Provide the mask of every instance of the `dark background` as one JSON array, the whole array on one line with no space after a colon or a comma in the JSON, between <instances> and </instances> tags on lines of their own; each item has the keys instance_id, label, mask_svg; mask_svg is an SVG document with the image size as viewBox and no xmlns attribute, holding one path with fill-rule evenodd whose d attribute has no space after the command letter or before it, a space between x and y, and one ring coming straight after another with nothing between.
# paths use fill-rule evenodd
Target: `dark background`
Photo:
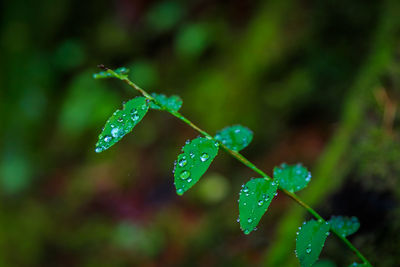
<instances>
[{"instance_id":1,"label":"dark background","mask_svg":"<svg viewBox=\"0 0 400 267\"><path fill-rule=\"evenodd\" d=\"M296 230L308 216L297 204L280 193L261 221L257 231L246 237L239 229L237 201L240 186L256 174L222 152L198 184L181 198L175 194L172 171L174 161L186 139L195 138L197 133L166 113L151 111L129 136L102 154L93 153L97 137L108 117L125 101L138 95L118 80L92 80L92 74L100 63L112 68L123 66L130 68L130 78L148 91L179 95L185 100L181 112L212 134L228 125L240 123L255 131L254 140L242 153L269 174L276 164L303 162L314 173L310 186L299 195L327 218L331 215L355 215L360 219L361 229L349 239L377 266L398 266L400 241L400 152L398 103L400 98L400 2L396 0L350 0L186 1L143 1L125 0L103 1L51 0L29 1L1 1L0 58L0 266L298 266L294 253ZM320 257L334 262L338 266L346 266L356 259L349 249L331 234Z\"/></svg>"}]
</instances>

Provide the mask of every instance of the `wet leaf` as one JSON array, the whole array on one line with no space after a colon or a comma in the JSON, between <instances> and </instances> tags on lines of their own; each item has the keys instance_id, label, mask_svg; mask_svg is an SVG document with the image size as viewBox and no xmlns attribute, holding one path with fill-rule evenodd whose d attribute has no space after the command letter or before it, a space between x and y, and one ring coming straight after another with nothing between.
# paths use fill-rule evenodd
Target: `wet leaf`
<instances>
[{"instance_id":1,"label":"wet leaf","mask_svg":"<svg viewBox=\"0 0 400 267\"><path fill-rule=\"evenodd\" d=\"M123 109L115 111L111 117L107 121L99 137L96 147L95 151L99 153L107 149L112 146L120 140L136 126L140 122L147 112L149 107L148 102L145 97L136 97L123 105Z\"/></svg>"},{"instance_id":2,"label":"wet leaf","mask_svg":"<svg viewBox=\"0 0 400 267\"><path fill-rule=\"evenodd\" d=\"M291 192L295 192L305 188L311 179L311 173L304 167L300 164L292 165L288 165L284 163L279 167L274 167L274 179L278 181L280 186L281 187Z\"/></svg>"},{"instance_id":3,"label":"wet leaf","mask_svg":"<svg viewBox=\"0 0 400 267\"><path fill-rule=\"evenodd\" d=\"M239 125L233 125L235 126L230 126L225 128L220 131L215 135L215 139L219 141L226 146L231 149L237 151L239 151L249 145L253 138L253 132L249 129L246 127Z\"/></svg>"},{"instance_id":4,"label":"wet leaf","mask_svg":"<svg viewBox=\"0 0 400 267\"><path fill-rule=\"evenodd\" d=\"M336 216L332 216L330 220L328 221L330 225L331 229L335 230L337 233L344 237L345 237L354 233L359 229L360 225L359 221L358 221L357 217L351 216L353 217Z\"/></svg>"},{"instance_id":5,"label":"wet leaf","mask_svg":"<svg viewBox=\"0 0 400 267\"><path fill-rule=\"evenodd\" d=\"M198 138L188 141L182 149L183 153L179 155L174 168L174 179L176 190L178 195L181 195L194 185L201 177L206 171L217 154L219 146L217 142L203 137L198 137Z\"/></svg>"},{"instance_id":6,"label":"wet leaf","mask_svg":"<svg viewBox=\"0 0 400 267\"><path fill-rule=\"evenodd\" d=\"M165 96L167 95L161 94L152 93L152 95L162 106L162 107L158 105L153 102L150 102L150 108L159 110L163 109L171 111L176 111L177 113L181 107L183 102L181 98L179 96L175 95L169 97Z\"/></svg>"},{"instance_id":7,"label":"wet leaf","mask_svg":"<svg viewBox=\"0 0 400 267\"><path fill-rule=\"evenodd\" d=\"M306 222L301 226L296 239L296 255L299 259L301 267L311 267L318 259L324 245L326 239L329 234L329 224L326 222L322 222L311 220Z\"/></svg>"},{"instance_id":8,"label":"wet leaf","mask_svg":"<svg viewBox=\"0 0 400 267\"><path fill-rule=\"evenodd\" d=\"M96 79L100 79L116 77L114 75L106 71L103 71L93 74L93 78ZM114 72L118 74L119 75L126 75L129 71L130 70L124 67L120 67L120 68L114 70Z\"/></svg>"},{"instance_id":9,"label":"wet leaf","mask_svg":"<svg viewBox=\"0 0 400 267\"><path fill-rule=\"evenodd\" d=\"M248 234L255 229L259 222L261 218L267 210L272 200L276 194L278 188L278 184L274 181L261 178L258 178L248 181L242 188L240 192L239 201L239 218L240 226L244 233Z\"/></svg>"}]
</instances>

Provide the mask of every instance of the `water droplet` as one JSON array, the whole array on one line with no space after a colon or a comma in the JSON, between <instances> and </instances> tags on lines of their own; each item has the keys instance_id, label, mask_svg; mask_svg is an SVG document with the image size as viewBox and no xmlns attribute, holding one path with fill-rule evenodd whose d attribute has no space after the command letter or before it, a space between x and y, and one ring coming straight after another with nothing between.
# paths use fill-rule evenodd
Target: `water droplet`
<instances>
[{"instance_id":1,"label":"water droplet","mask_svg":"<svg viewBox=\"0 0 400 267\"><path fill-rule=\"evenodd\" d=\"M195 156L196 155L192 152L189 153L191 154L189 154L191 158L194 158Z\"/></svg>"},{"instance_id":2,"label":"water droplet","mask_svg":"<svg viewBox=\"0 0 400 267\"><path fill-rule=\"evenodd\" d=\"M189 183L193 180L190 178L186 180L188 181L186 182L190 182Z\"/></svg>"},{"instance_id":3,"label":"water droplet","mask_svg":"<svg viewBox=\"0 0 400 267\"><path fill-rule=\"evenodd\" d=\"M190 177L190 172L185 170L181 172L180 177L182 179L186 179Z\"/></svg>"},{"instance_id":4,"label":"water droplet","mask_svg":"<svg viewBox=\"0 0 400 267\"><path fill-rule=\"evenodd\" d=\"M184 167L187 163L187 161L185 157L183 157L178 163L178 164L180 167Z\"/></svg>"},{"instance_id":5,"label":"water droplet","mask_svg":"<svg viewBox=\"0 0 400 267\"><path fill-rule=\"evenodd\" d=\"M139 119L139 115L138 114L134 114L133 116L132 114L132 120L135 121Z\"/></svg>"},{"instance_id":6,"label":"water droplet","mask_svg":"<svg viewBox=\"0 0 400 267\"><path fill-rule=\"evenodd\" d=\"M248 223L251 223L253 220L250 218L248 218L247 222L248 220Z\"/></svg>"},{"instance_id":7,"label":"water droplet","mask_svg":"<svg viewBox=\"0 0 400 267\"><path fill-rule=\"evenodd\" d=\"M246 193L250 190L246 187L244 187L243 190L244 193Z\"/></svg>"},{"instance_id":8,"label":"water droplet","mask_svg":"<svg viewBox=\"0 0 400 267\"><path fill-rule=\"evenodd\" d=\"M99 153L103 151L104 150L100 147L96 147L95 150L96 153Z\"/></svg>"},{"instance_id":9,"label":"water droplet","mask_svg":"<svg viewBox=\"0 0 400 267\"><path fill-rule=\"evenodd\" d=\"M306 251L307 254L311 253L311 248L307 248Z\"/></svg>"},{"instance_id":10,"label":"water droplet","mask_svg":"<svg viewBox=\"0 0 400 267\"><path fill-rule=\"evenodd\" d=\"M250 232L251 231L247 229L245 230L244 231L245 234L249 234Z\"/></svg>"},{"instance_id":11,"label":"water droplet","mask_svg":"<svg viewBox=\"0 0 400 267\"><path fill-rule=\"evenodd\" d=\"M276 185L276 182L274 181L272 181L271 185L274 186Z\"/></svg>"},{"instance_id":12,"label":"water droplet","mask_svg":"<svg viewBox=\"0 0 400 267\"><path fill-rule=\"evenodd\" d=\"M104 139L105 142L107 142L111 141L112 137L110 136L105 136Z\"/></svg>"},{"instance_id":13,"label":"water droplet","mask_svg":"<svg viewBox=\"0 0 400 267\"><path fill-rule=\"evenodd\" d=\"M237 220L238 224L240 222L240 218L237 218L236 222Z\"/></svg>"},{"instance_id":14,"label":"water droplet","mask_svg":"<svg viewBox=\"0 0 400 267\"><path fill-rule=\"evenodd\" d=\"M258 202L258 206L262 206L264 204L263 200L259 200Z\"/></svg>"},{"instance_id":15,"label":"water droplet","mask_svg":"<svg viewBox=\"0 0 400 267\"><path fill-rule=\"evenodd\" d=\"M181 188L177 190L178 195L179 194L183 194L183 189Z\"/></svg>"},{"instance_id":16,"label":"water droplet","mask_svg":"<svg viewBox=\"0 0 400 267\"><path fill-rule=\"evenodd\" d=\"M118 118L117 122L118 121L119 122L123 122L123 118L122 117Z\"/></svg>"},{"instance_id":17,"label":"water droplet","mask_svg":"<svg viewBox=\"0 0 400 267\"><path fill-rule=\"evenodd\" d=\"M119 136L119 130L121 129L117 128L113 128L111 131L111 135L115 138Z\"/></svg>"},{"instance_id":18,"label":"water droplet","mask_svg":"<svg viewBox=\"0 0 400 267\"><path fill-rule=\"evenodd\" d=\"M206 161L209 157L210 156L206 153L203 153L200 157L200 158L202 162Z\"/></svg>"}]
</instances>

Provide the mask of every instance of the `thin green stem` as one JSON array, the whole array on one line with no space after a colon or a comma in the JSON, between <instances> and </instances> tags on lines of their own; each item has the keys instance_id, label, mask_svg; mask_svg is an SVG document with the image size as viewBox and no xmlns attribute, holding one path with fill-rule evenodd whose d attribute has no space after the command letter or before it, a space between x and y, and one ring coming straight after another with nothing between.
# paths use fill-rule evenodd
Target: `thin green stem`
<instances>
[{"instance_id":1,"label":"thin green stem","mask_svg":"<svg viewBox=\"0 0 400 267\"><path fill-rule=\"evenodd\" d=\"M112 70L108 69L106 71L113 75L117 78L126 82L130 86L141 93L145 97L161 107L164 107L164 110L168 112L185 123L198 132L208 138L217 141L223 149L233 157L260 175L267 180L271 180L271 178L264 172L242 155L236 151L232 150L217 140L213 138L210 134L203 130L181 114L176 111L172 111L167 109L153 97L144 90L131 81L126 75L120 75ZM307 204L300 199L296 194L285 189L279 186L280 191L281 191L292 199L297 203L304 208L318 220L322 222L326 222L326 220ZM332 232L341 240L368 266L372 266L370 262L363 255L347 238L341 235L335 230L331 229L331 233Z\"/></svg>"}]
</instances>

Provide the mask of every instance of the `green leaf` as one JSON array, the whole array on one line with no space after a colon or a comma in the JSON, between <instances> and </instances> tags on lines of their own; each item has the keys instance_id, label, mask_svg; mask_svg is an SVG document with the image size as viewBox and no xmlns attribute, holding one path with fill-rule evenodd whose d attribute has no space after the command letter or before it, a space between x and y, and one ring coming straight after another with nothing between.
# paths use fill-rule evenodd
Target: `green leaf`
<instances>
[{"instance_id":1,"label":"green leaf","mask_svg":"<svg viewBox=\"0 0 400 267\"><path fill-rule=\"evenodd\" d=\"M301 267L311 267L318 259L324 245L326 239L329 234L329 224L326 222L321 222L313 220L307 221L309 222L304 222L299 231L296 240L296 256L299 258Z\"/></svg>"},{"instance_id":2,"label":"green leaf","mask_svg":"<svg viewBox=\"0 0 400 267\"><path fill-rule=\"evenodd\" d=\"M96 79L111 78L116 76L106 71L101 71L101 72L93 74L93 78ZM122 75L126 75L129 71L130 70L124 67L120 67L120 68L114 70L115 73L122 76Z\"/></svg>"},{"instance_id":3,"label":"green leaf","mask_svg":"<svg viewBox=\"0 0 400 267\"><path fill-rule=\"evenodd\" d=\"M169 97L163 94L160 94L152 93L152 95L162 106L162 107L158 105L153 102L150 102L150 108L158 110L162 110L163 109L178 112L181 107L183 102L181 98L177 95L173 95Z\"/></svg>"},{"instance_id":4,"label":"green leaf","mask_svg":"<svg viewBox=\"0 0 400 267\"><path fill-rule=\"evenodd\" d=\"M174 168L174 179L176 190L178 195L181 195L194 185L201 177L206 171L217 154L219 146L217 142L203 137L199 137L187 142L186 143L182 150L184 152L179 155Z\"/></svg>"},{"instance_id":5,"label":"green leaf","mask_svg":"<svg viewBox=\"0 0 400 267\"><path fill-rule=\"evenodd\" d=\"M295 192L305 188L311 179L311 173L304 167L300 164L292 165L288 165L284 163L279 167L274 167L274 179L278 181L281 188L283 188L291 192Z\"/></svg>"},{"instance_id":6,"label":"green leaf","mask_svg":"<svg viewBox=\"0 0 400 267\"><path fill-rule=\"evenodd\" d=\"M332 230L334 230L339 234L344 237L345 237L354 233L359 229L360 225L359 221L358 221L357 217L351 216L353 217L334 216L333 215L329 221L328 221Z\"/></svg>"},{"instance_id":7,"label":"green leaf","mask_svg":"<svg viewBox=\"0 0 400 267\"><path fill-rule=\"evenodd\" d=\"M112 146L120 140L136 126L140 122L147 112L149 107L148 102L145 97L136 97L123 105L123 109L115 111L111 117L107 121L99 137L96 147L95 151L99 153L107 149Z\"/></svg>"},{"instance_id":8,"label":"green leaf","mask_svg":"<svg viewBox=\"0 0 400 267\"><path fill-rule=\"evenodd\" d=\"M246 127L239 125L235 125L224 128L215 135L215 139L219 141L226 146L231 149L237 151L239 151L246 147L252 141L253 137L253 132L249 129Z\"/></svg>"},{"instance_id":9,"label":"green leaf","mask_svg":"<svg viewBox=\"0 0 400 267\"><path fill-rule=\"evenodd\" d=\"M257 178L249 181L244 185L243 185L239 195L239 218L240 226L242 230L245 234L248 234L255 229L259 222L261 218L267 210L272 200L277 193L278 185L275 181L269 180L264 179L266 178Z\"/></svg>"}]
</instances>

